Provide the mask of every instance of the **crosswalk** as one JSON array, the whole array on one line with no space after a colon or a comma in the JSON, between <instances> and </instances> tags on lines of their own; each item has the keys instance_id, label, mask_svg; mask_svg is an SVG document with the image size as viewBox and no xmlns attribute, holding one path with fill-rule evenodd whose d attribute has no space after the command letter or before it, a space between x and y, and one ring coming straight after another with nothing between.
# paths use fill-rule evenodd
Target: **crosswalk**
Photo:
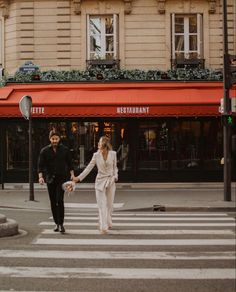
<instances>
[{"instance_id":1,"label":"crosswalk","mask_svg":"<svg viewBox=\"0 0 236 292\"><path fill-rule=\"evenodd\" d=\"M108 235L101 235L97 229L98 221L97 211L94 206L82 208L76 205L70 204L66 209L65 225L66 233L62 234L52 231L54 224L51 217L47 221L40 222L41 232L31 243L27 249L6 249L0 251L0 277L9 277L13 279L34 279L35 290L40 283L40 279L61 279L60 287L53 282L53 286L44 291L121 291L156 291L156 285L165 285L164 291L183 291L184 287L189 287L187 291L234 291L236 278L235 270L236 266L235 218L225 213L205 213L129 212L114 212L113 219L113 226ZM11 263L7 267L1 265L3 259ZM213 283L206 290L204 282ZM76 286L75 290L68 288L73 282ZM173 290L168 290L165 283L169 283ZM182 285L176 286L173 281L178 281ZM17 265L12 264L11 259L16 261Z\"/></svg>"}]
</instances>

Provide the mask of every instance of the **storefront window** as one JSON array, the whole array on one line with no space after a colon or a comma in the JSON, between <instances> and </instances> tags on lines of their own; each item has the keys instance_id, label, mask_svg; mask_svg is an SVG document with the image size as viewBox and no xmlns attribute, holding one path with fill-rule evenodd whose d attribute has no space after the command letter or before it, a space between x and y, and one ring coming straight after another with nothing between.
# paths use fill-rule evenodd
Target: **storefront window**
<instances>
[{"instance_id":1,"label":"storefront window","mask_svg":"<svg viewBox=\"0 0 236 292\"><path fill-rule=\"evenodd\" d=\"M170 147L171 151L170 155L171 161L171 165L172 169L194 169L198 168L205 169L218 169L220 166L220 159L222 155L222 132L220 128L219 120L204 121L196 120L197 121L189 120L179 120L173 122L172 125L170 139Z\"/></svg>"},{"instance_id":2,"label":"storefront window","mask_svg":"<svg viewBox=\"0 0 236 292\"><path fill-rule=\"evenodd\" d=\"M160 119L153 119L127 120L121 120L117 121L100 119L96 120L77 119L60 122L55 121L51 122L39 120L33 120L33 160L34 174L36 174L38 157L41 149L50 143L48 136L50 130L56 130L60 132L62 143L68 147L71 152L76 173L80 173L87 165L91 159L94 152L97 151L97 146L99 139L102 135L106 135L110 137L113 148L117 153L117 161L121 180L131 180L141 175L141 180L152 180L165 179L167 171L174 178L185 180L187 174L192 178L197 172L200 180L209 170L209 174L214 173L221 175L222 167L220 161L223 155L223 147L222 126L219 118L203 119L198 118ZM6 128L6 170L12 172L13 170L27 173L29 165L28 138L28 123L23 121L21 122L9 122ZM97 169L95 169L88 181L94 181L94 175ZM162 171L164 176L159 176Z\"/></svg>"},{"instance_id":3,"label":"storefront window","mask_svg":"<svg viewBox=\"0 0 236 292\"><path fill-rule=\"evenodd\" d=\"M7 165L7 170L16 169L20 170L24 170L28 169L29 164L28 143L28 124L23 123L19 124L10 124L7 126L6 133Z\"/></svg>"},{"instance_id":4,"label":"storefront window","mask_svg":"<svg viewBox=\"0 0 236 292\"><path fill-rule=\"evenodd\" d=\"M140 123L139 132L139 169L157 169L161 170L168 169L168 129L167 125L165 121L158 121L152 122L148 122Z\"/></svg>"}]
</instances>

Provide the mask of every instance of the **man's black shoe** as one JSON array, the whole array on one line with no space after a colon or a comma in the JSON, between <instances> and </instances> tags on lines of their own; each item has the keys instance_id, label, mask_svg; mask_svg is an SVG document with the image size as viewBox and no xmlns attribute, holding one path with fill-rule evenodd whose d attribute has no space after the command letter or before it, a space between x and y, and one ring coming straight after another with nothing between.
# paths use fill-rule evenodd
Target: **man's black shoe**
<instances>
[{"instance_id":1,"label":"man's black shoe","mask_svg":"<svg viewBox=\"0 0 236 292\"><path fill-rule=\"evenodd\" d=\"M60 224L59 229L61 233L65 233L65 229L63 225L61 225Z\"/></svg>"},{"instance_id":2,"label":"man's black shoe","mask_svg":"<svg viewBox=\"0 0 236 292\"><path fill-rule=\"evenodd\" d=\"M54 232L59 232L59 225L56 225L54 229Z\"/></svg>"}]
</instances>

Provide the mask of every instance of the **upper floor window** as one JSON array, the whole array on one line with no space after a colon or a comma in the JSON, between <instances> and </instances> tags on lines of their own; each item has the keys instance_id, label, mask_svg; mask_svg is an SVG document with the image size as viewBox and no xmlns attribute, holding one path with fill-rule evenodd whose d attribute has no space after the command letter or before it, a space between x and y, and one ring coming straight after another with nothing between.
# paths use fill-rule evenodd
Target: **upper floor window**
<instances>
[{"instance_id":1,"label":"upper floor window","mask_svg":"<svg viewBox=\"0 0 236 292\"><path fill-rule=\"evenodd\" d=\"M114 15L98 16L88 16L88 41L87 39L88 47L88 52L87 52L89 60L112 60L117 59L118 47L117 49L118 40L117 31L118 23L118 19L117 15L113 14Z\"/></svg>"},{"instance_id":2,"label":"upper floor window","mask_svg":"<svg viewBox=\"0 0 236 292\"><path fill-rule=\"evenodd\" d=\"M179 14L172 14L172 59L177 60L182 60L186 59L190 60L203 59L202 44L202 15L200 14L183 15Z\"/></svg>"}]
</instances>

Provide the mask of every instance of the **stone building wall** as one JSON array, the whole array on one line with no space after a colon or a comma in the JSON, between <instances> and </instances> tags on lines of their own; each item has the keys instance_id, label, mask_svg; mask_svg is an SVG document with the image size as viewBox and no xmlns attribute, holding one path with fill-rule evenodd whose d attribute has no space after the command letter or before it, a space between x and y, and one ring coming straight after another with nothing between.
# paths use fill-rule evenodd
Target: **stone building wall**
<instances>
[{"instance_id":1,"label":"stone building wall","mask_svg":"<svg viewBox=\"0 0 236 292\"><path fill-rule=\"evenodd\" d=\"M31 60L43 70L54 69L62 70L77 69L85 69L87 56L86 47L87 40L86 36L87 14L119 14L119 56L121 68L130 69L160 69L165 70L170 68L171 50L171 13L199 13L203 15L203 50L206 68L217 68L222 67L223 44L222 27L222 9L221 0L141 0L64 0L59 1L41 0L32 1L24 0L5 0L0 2L2 33L1 41L2 53L1 63L8 73L13 73L26 61ZM228 0L228 16L229 54L236 54L236 0Z\"/></svg>"}]
</instances>

